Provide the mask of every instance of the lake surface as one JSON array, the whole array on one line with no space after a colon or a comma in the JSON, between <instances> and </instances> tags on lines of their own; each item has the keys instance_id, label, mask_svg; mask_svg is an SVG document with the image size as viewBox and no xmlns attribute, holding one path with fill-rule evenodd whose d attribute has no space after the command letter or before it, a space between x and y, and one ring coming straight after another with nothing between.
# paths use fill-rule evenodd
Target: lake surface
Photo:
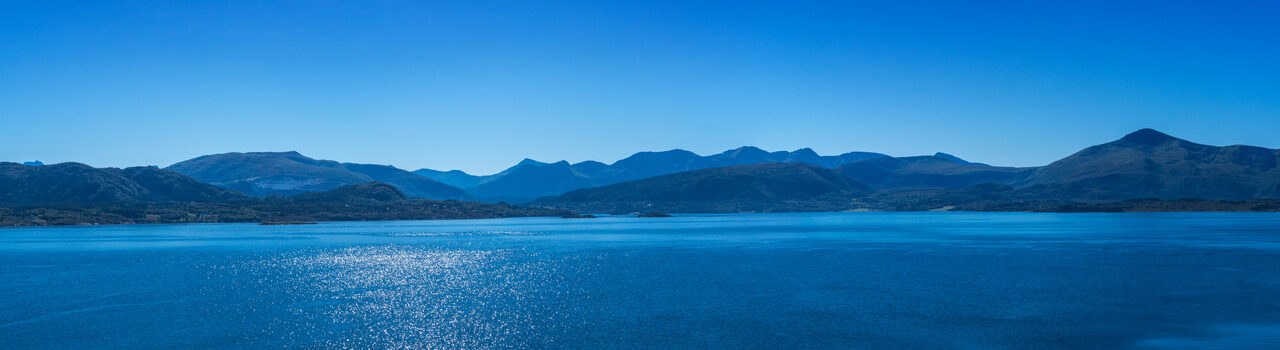
<instances>
[{"instance_id":1,"label":"lake surface","mask_svg":"<svg viewBox=\"0 0 1280 350\"><path fill-rule=\"evenodd\" d=\"M261 226L249 224L152 225L0 229L0 348L701 348L775 348L820 347L879 349L1088 348L1113 349L1280 349L1280 214L1254 213L1029 214L1025 213L813 213L801 214L684 215L671 218L604 217L596 219L522 218L517 219L327 223L301 226Z\"/></svg>"}]
</instances>

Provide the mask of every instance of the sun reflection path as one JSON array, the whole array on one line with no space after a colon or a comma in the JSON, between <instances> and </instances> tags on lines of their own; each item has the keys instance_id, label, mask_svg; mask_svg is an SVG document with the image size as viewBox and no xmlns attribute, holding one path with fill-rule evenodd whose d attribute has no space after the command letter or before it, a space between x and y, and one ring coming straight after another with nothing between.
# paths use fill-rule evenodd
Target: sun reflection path
<instances>
[{"instance_id":1,"label":"sun reflection path","mask_svg":"<svg viewBox=\"0 0 1280 350\"><path fill-rule=\"evenodd\" d=\"M292 319L279 321L279 329L290 331L275 335L295 344L312 344L317 339L325 339L324 348L478 348L534 346L555 334L567 331L563 313L565 300L560 287L565 277L555 259L547 259L518 250L443 250L417 246L387 245L304 251L275 260L263 261L261 267L289 271L264 275L289 276L287 281L262 281L276 287L271 292L292 294L298 303L289 307Z\"/></svg>"}]
</instances>

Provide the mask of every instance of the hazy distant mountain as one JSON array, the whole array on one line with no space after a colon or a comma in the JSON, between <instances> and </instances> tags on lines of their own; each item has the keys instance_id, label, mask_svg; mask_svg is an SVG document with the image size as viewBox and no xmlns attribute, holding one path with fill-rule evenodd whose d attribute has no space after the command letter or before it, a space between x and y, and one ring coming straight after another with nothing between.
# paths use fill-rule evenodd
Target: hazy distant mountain
<instances>
[{"instance_id":1,"label":"hazy distant mountain","mask_svg":"<svg viewBox=\"0 0 1280 350\"><path fill-rule=\"evenodd\" d=\"M475 197L495 201L523 202L537 197L561 194L571 190L596 186L593 181L574 170L568 162L562 161L557 163L545 164L525 164L514 167L505 174L490 181L481 184L469 190Z\"/></svg>"},{"instance_id":2,"label":"hazy distant mountain","mask_svg":"<svg viewBox=\"0 0 1280 350\"><path fill-rule=\"evenodd\" d=\"M441 182L466 189L477 198L492 201L501 200L519 202L531 200L538 197L561 194L576 189L594 187L686 171L719 167L777 162L798 162L830 167L861 160L886 156L882 154L866 152L853 152L835 156L822 156L807 148L791 152L769 152L753 147L743 147L708 156L703 156L680 149L659 152L641 152L609 164L589 160L571 165L566 162L544 163L526 159L502 172L486 176L476 176L455 170L446 172L427 169L423 169L413 172Z\"/></svg>"},{"instance_id":3,"label":"hazy distant mountain","mask_svg":"<svg viewBox=\"0 0 1280 350\"><path fill-rule=\"evenodd\" d=\"M194 202L235 200L250 198L242 194L202 183L184 175L150 167L133 167L124 169L110 168L95 168L79 163L65 163L41 166L30 166L7 162L0 164L0 205L65 205L150 202Z\"/></svg>"},{"instance_id":4,"label":"hazy distant mountain","mask_svg":"<svg viewBox=\"0 0 1280 350\"><path fill-rule=\"evenodd\" d=\"M744 146L739 148L704 157L684 150L674 150L663 152L641 152L616 162L605 170L596 172L592 177L602 184L614 183L685 171L720 167L766 163L771 162L798 162L828 167L832 167L851 162L880 157L888 157L883 154L867 152L851 152L836 156L821 156L808 147L791 152L782 151L768 152L755 147Z\"/></svg>"},{"instance_id":5,"label":"hazy distant mountain","mask_svg":"<svg viewBox=\"0 0 1280 350\"><path fill-rule=\"evenodd\" d=\"M22 165L31 166L41 166L46 165L40 161L36 160L36 161L23 162Z\"/></svg>"},{"instance_id":6,"label":"hazy distant mountain","mask_svg":"<svg viewBox=\"0 0 1280 350\"><path fill-rule=\"evenodd\" d=\"M203 182L257 196L264 196L273 194L290 195L307 192L328 191L339 187L376 181L380 181L396 187L410 197L432 199L463 199L468 197L463 190L391 166L343 163L326 160L316 160L294 152L254 152L250 153L227 153L203 156L175 164L165 169L188 175Z\"/></svg>"},{"instance_id":7,"label":"hazy distant mountain","mask_svg":"<svg viewBox=\"0 0 1280 350\"><path fill-rule=\"evenodd\" d=\"M469 174L460 170L440 171L429 169L420 169L412 172L452 186L466 189L472 189L484 183L503 177L516 169L524 167L548 165L548 163L539 162L531 159L526 158L515 165L495 174L480 176Z\"/></svg>"},{"instance_id":8,"label":"hazy distant mountain","mask_svg":"<svg viewBox=\"0 0 1280 350\"><path fill-rule=\"evenodd\" d=\"M483 182L485 178L480 176L470 175L460 170L440 171L429 169L420 169L412 172L415 174L421 175L442 183L461 188L471 188L476 186Z\"/></svg>"},{"instance_id":9,"label":"hazy distant mountain","mask_svg":"<svg viewBox=\"0 0 1280 350\"><path fill-rule=\"evenodd\" d=\"M1029 175L1034 172L1035 168L1021 168L997 167L967 162L953 156L943 155L908 157L881 157L844 164L838 168L846 174L878 189L924 188L960 189L984 183L1012 183L1024 180Z\"/></svg>"},{"instance_id":10,"label":"hazy distant mountain","mask_svg":"<svg viewBox=\"0 0 1280 350\"><path fill-rule=\"evenodd\" d=\"M1063 195L1094 199L1162 198L1167 199L1193 198L1218 199L1280 198L1280 150L1240 145L1218 147L1199 144L1176 138L1151 129L1142 129L1113 142L1090 147L1039 169L1026 181L1019 184L1024 188L1037 185L1056 186Z\"/></svg>"},{"instance_id":11,"label":"hazy distant mountain","mask_svg":"<svg viewBox=\"0 0 1280 350\"><path fill-rule=\"evenodd\" d=\"M689 212L782 211L807 210L820 210L834 207L847 207L849 199L872 192L871 188L835 170L811 164L797 163L763 163L757 164L703 169L626 182L595 188L575 190L556 197L547 197L534 201L534 205L595 212L633 212L656 211Z\"/></svg>"},{"instance_id":12,"label":"hazy distant mountain","mask_svg":"<svg viewBox=\"0 0 1280 350\"><path fill-rule=\"evenodd\" d=\"M660 152L640 152L615 162L605 169L598 171L594 175L602 180L601 185L686 171L713 167L710 157L703 157L688 151L677 149Z\"/></svg>"},{"instance_id":13,"label":"hazy distant mountain","mask_svg":"<svg viewBox=\"0 0 1280 350\"><path fill-rule=\"evenodd\" d=\"M439 199L470 199L469 195L461 189L437 181L426 179L426 181L419 175L387 165L379 165L344 163L343 167L354 172L370 177L374 181L381 182L395 187L401 191L410 198Z\"/></svg>"}]
</instances>

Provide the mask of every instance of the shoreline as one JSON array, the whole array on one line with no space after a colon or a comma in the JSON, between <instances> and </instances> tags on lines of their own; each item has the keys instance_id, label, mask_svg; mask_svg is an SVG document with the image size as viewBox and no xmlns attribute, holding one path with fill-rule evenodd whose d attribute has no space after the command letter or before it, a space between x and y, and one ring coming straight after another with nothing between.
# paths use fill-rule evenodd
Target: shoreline
<instances>
[{"instance_id":1,"label":"shoreline","mask_svg":"<svg viewBox=\"0 0 1280 350\"><path fill-rule=\"evenodd\" d=\"M1060 211L1040 210L967 210L963 209L943 210L881 210L865 209L803 211L734 212L668 212L670 217L694 215L733 215L756 214L793 214L816 213L982 213L1066 214L1139 214L1162 213L1280 213L1280 210L1126 210L1122 211L1104 210L1085 211L1081 210ZM562 215L528 215L524 216L462 217L450 218L398 218L351 220L311 220L289 221L232 221L188 222L128 222L94 223L89 222L62 224L0 225L0 229L42 227L127 226L144 225L228 224L241 224L263 226L301 226L334 223L417 221L449 221L527 218L544 218L577 221L578 217L566 217ZM626 217L636 218L641 216L625 214L606 214L602 216L595 216L591 218Z\"/></svg>"}]
</instances>

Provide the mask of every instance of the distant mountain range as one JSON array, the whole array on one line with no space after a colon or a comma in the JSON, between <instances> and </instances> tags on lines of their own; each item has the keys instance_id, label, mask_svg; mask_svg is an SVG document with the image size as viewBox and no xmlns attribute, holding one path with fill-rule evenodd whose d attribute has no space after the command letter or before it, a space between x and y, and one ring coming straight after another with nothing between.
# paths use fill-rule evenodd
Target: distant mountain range
<instances>
[{"instance_id":1,"label":"distant mountain range","mask_svg":"<svg viewBox=\"0 0 1280 350\"><path fill-rule=\"evenodd\" d=\"M704 156L680 149L660 152L641 152L610 164L594 161L588 161L572 164L565 161L546 163L525 159L514 166L496 174L484 176L471 175L458 170L444 171L420 169L416 173L444 183L465 189L477 199L495 201L525 202L538 197L556 195L577 189L603 186L633 180L700 169L777 162L795 162L811 164L829 168L862 160L887 156L879 153L861 152L852 152L834 156L822 156L807 148L789 152L783 151L769 152L753 147L741 147L714 155Z\"/></svg>"},{"instance_id":2,"label":"distant mountain range","mask_svg":"<svg viewBox=\"0 0 1280 350\"><path fill-rule=\"evenodd\" d=\"M850 199L872 193L874 189L836 170L806 163L761 163L755 164L703 169L659 176L595 188L575 190L560 196L544 198L534 203L538 206L588 208L595 212L666 211L675 212L719 212L820 210L832 206L847 207Z\"/></svg>"},{"instance_id":3,"label":"distant mountain range","mask_svg":"<svg viewBox=\"0 0 1280 350\"><path fill-rule=\"evenodd\" d=\"M1276 210L1280 192L1280 150L1238 145L1221 147L1198 144L1144 128L1112 142L1090 147L1045 166L1017 168L970 162L942 152L930 156L892 157L877 153L855 152L823 157L808 149L786 152L767 152L750 146L704 157L687 151L641 152L610 164L595 161L543 163L528 159L495 175L477 176L458 171L419 170L413 173L390 166L316 160L294 152L226 153L199 157L166 167L94 168L77 162L48 165L0 163L0 207L99 206L144 205L171 208L174 203L217 203L216 210L245 217L281 217L295 210L334 210L318 217L339 218L411 217L415 215L477 217L466 212L417 210L414 205L441 205L413 199L458 199L527 203L535 207L583 212L710 212L846 210L1038 210L1061 211L1166 210ZM358 216L345 216L335 203L371 205L385 201L400 203L397 216L377 215L374 207L361 208ZM521 207L450 204L449 210L475 210L519 216Z\"/></svg>"},{"instance_id":4,"label":"distant mountain range","mask_svg":"<svg viewBox=\"0 0 1280 350\"><path fill-rule=\"evenodd\" d=\"M271 195L291 195L308 192L326 191L349 185L378 181L395 186L411 198L436 199L469 199L469 195L461 189L390 166L365 164L341 163L334 161L313 159L294 152L254 152L250 153L227 153L203 156L171 165L164 169L187 175L205 183L259 197Z\"/></svg>"},{"instance_id":5,"label":"distant mountain range","mask_svg":"<svg viewBox=\"0 0 1280 350\"><path fill-rule=\"evenodd\" d=\"M990 210L1041 210L1086 203L1146 198L1165 200L1195 199L1206 200L1245 200L1280 198L1280 151L1252 146L1215 147L1193 143L1149 129L1143 129L1112 142L1088 148L1046 166L1025 168L998 167L968 162L943 154L918 157L877 157L843 164L832 170L876 191L847 191L842 200L826 196L813 196L811 201L792 201L785 205L747 205L730 197L755 198L758 193L776 193L776 188L786 188L783 177L773 176L779 168L796 165L733 168L729 180L706 181L706 177L690 172L575 191L534 201L535 205L591 212L672 211L754 211L761 207L772 207L774 211L876 209L907 210L949 209ZM700 188L680 198L669 197L669 190L684 188ZM1196 204L1198 208L1213 206Z\"/></svg>"}]
</instances>

